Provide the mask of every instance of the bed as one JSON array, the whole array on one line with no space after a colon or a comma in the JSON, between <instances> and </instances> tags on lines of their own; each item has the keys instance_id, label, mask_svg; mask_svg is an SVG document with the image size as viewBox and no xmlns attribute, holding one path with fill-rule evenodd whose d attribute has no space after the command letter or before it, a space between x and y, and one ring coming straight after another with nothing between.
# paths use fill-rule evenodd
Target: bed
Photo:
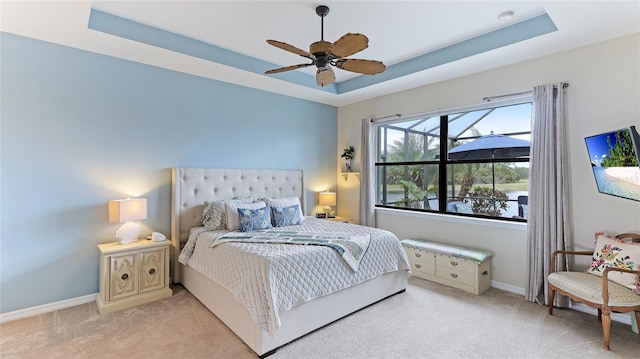
<instances>
[{"instance_id":1,"label":"bed","mask_svg":"<svg viewBox=\"0 0 640 359\"><path fill-rule=\"evenodd\" d=\"M202 214L205 202L235 198L297 198L302 209L305 202L302 170L271 170L172 168L171 243L171 273L173 282L181 284L221 320L259 356L264 357L274 353L276 349L306 334L356 311L405 290L410 272L409 264L397 237L384 230L306 217L301 226L281 227L282 232L295 227L307 231L327 231L337 235L347 233L355 237L365 235L371 240L356 271L348 266L330 248L315 246L304 246L284 244L226 243L211 247L220 233L202 229ZM318 256L316 260L327 264L317 268L331 273L325 277L342 276L335 281L345 282L346 287L324 288L308 288L304 291L320 291L305 299L281 299L274 294L274 303L269 302L266 309L257 309L248 305L243 295L235 291L230 284L241 282L236 279L226 281L216 278L221 268L238 267L233 269L243 272L275 272L277 268L253 269L253 263L271 263L272 259L258 258L249 252L260 252L264 246L277 251L276 257L290 257L291 263L303 260L299 256ZM287 279L299 284L313 280L303 276L314 276L319 270L306 270L291 271ZM222 257L213 260L202 255L240 255L239 259L231 261ZM265 292L297 292L298 287L290 289L269 289ZM188 255L181 253L188 240L190 249ZM385 262L386 267L370 268L376 262ZM245 292L264 292L245 287ZM379 261L377 255L388 256ZM287 269L288 263L278 266ZM344 274L350 270L352 275Z\"/></svg>"}]
</instances>

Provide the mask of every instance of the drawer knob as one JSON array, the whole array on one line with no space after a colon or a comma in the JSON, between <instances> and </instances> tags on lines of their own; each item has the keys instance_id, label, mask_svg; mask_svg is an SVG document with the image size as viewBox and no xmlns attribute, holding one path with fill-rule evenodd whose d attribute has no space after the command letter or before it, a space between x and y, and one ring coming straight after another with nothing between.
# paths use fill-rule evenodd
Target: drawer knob
<instances>
[{"instance_id":1,"label":"drawer knob","mask_svg":"<svg viewBox=\"0 0 640 359\"><path fill-rule=\"evenodd\" d=\"M415 252L415 256L417 257L421 257L421 253Z\"/></svg>"},{"instance_id":2,"label":"drawer knob","mask_svg":"<svg viewBox=\"0 0 640 359\"><path fill-rule=\"evenodd\" d=\"M152 275L156 272L155 268L151 268L149 271L149 274Z\"/></svg>"},{"instance_id":3,"label":"drawer knob","mask_svg":"<svg viewBox=\"0 0 640 359\"><path fill-rule=\"evenodd\" d=\"M450 272L450 274L452 278L456 278L459 276L457 274L452 272L451 274Z\"/></svg>"},{"instance_id":4,"label":"drawer knob","mask_svg":"<svg viewBox=\"0 0 640 359\"><path fill-rule=\"evenodd\" d=\"M421 265L416 263L415 266L417 268L421 268Z\"/></svg>"},{"instance_id":5,"label":"drawer knob","mask_svg":"<svg viewBox=\"0 0 640 359\"><path fill-rule=\"evenodd\" d=\"M126 281L129 277L127 273L126 273L122 275L121 278L121 279Z\"/></svg>"},{"instance_id":6,"label":"drawer knob","mask_svg":"<svg viewBox=\"0 0 640 359\"><path fill-rule=\"evenodd\" d=\"M458 262L452 260L451 262L450 260L450 264L453 266L457 266L458 264Z\"/></svg>"}]
</instances>

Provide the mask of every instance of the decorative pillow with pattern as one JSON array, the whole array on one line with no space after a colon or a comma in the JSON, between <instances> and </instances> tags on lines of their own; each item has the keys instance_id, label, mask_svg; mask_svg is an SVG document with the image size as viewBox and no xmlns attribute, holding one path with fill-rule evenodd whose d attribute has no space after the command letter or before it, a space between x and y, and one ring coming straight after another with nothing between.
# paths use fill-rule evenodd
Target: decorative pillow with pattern
<instances>
[{"instance_id":1,"label":"decorative pillow with pattern","mask_svg":"<svg viewBox=\"0 0 640 359\"><path fill-rule=\"evenodd\" d=\"M241 231L245 232L272 228L271 221L270 212L270 208L265 206L265 207L257 209L239 208L237 210L239 217L240 226Z\"/></svg>"},{"instance_id":2,"label":"decorative pillow with pattern","mask_svg":"<svg viewBox=\"0 0 640 359\"><path fill-rule=\"evenodd\" d=\"M298 205L298 216L299 224L303 223L305 219L304 220L304 215L300 203L299 198L295 197L287 197L283 198L265 198L266 205L272 208L278 207L282 208L287 207Z\"/></svg>"},{"instance_id":3,"label":"decorative pillow with pattern","mask_svg":"<svg viewBox=\"0 0 640 359\"><path fill-rule=\"evenodd\" d=\"M303 223L300 220L299 214L300 210L299 205L295 205L286 207L271 207L273 223L275 227L282 227L284 226L299 225Z\"/></svg>"},{"instance_id":4,"label":"decorative pillow with pattern","mask_svg":"<svg viewBox=\"0 0 640 359\"><path fill-rule=\"evenodd\" d=\"M605 269L609 267L614 267L632 270L636 270L640 269L640 245L630 243L617 238L611 237L603 233L596 233L596 246L590 267L587 272L601 277ZM608 274L608 279L631 289L636 293L640 293L640 288L638 281L638 274L610 271Z\"/></svg>"},{"instance_id":5,"label":"decorative pillow with pattern","mask_svg":"<svg viewBox=\"0 0 640 359\"><path fill-rule=\"evenodd\" d=\"M205 205L203 209L202 220L202 225L207 228L212 229L226 229L226 218L225 203L229 202L232 203L252 203L252 197L246 198L228 199L222 200L218 200L210 202L205 201Z\"/></svg>"},{"instance_id":6,"label":"decorative pillow with pattern","mask_svg":"<svg viewBox=\"0 0 640 359\"><path fill-rule=\"evenodd\" d=\"M264 201L252 203L235 203L229 202L225 203L226 219L226 223L228 231L232 231L241 229L240 220L238 209L259 209L267 207Z\"/></svg>"}]
</instances>

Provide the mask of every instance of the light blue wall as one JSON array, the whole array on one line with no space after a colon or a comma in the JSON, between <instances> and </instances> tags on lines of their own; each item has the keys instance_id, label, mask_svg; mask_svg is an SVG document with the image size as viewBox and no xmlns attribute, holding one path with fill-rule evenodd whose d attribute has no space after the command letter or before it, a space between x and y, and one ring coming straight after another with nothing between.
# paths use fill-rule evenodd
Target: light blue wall
<instances>
[{"instance_id":1,"label":"light blue wall","mask_svg":"<svg viewBox=\"0 0 640 359\"><path fill-rule=\"evenodd\" d=\"M98 292L98 244L115 240L113 236L119 225L107 221L107 200L139 195L148 199L148 219L143 221L145 235L154 230L170 234L170 167L254 168L304 169L308 212L312 211L315 191L336 187L337 108L109 57L13 35L1 33L1 219L0 312L4 313Z\"/></svg>"}]
</instances>

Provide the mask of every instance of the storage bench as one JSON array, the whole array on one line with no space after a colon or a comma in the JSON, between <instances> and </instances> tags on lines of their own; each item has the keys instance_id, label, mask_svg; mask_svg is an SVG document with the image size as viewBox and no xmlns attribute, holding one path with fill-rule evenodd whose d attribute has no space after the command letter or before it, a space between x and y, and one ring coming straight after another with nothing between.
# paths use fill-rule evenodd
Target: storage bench
<instances>
[{"instance_id":1,"label":"storage bench","mask_svg":"<svg viewBox=\"0 0 640 359\"><path fill-rule=\"evenodd\" d=\"M413 274L418 277L460 289L478 295L490 287L491 254L484 251L459 247L440 243L410 239L405 239L401 241L410 262Z\"/></svg>"}]
</instances>

